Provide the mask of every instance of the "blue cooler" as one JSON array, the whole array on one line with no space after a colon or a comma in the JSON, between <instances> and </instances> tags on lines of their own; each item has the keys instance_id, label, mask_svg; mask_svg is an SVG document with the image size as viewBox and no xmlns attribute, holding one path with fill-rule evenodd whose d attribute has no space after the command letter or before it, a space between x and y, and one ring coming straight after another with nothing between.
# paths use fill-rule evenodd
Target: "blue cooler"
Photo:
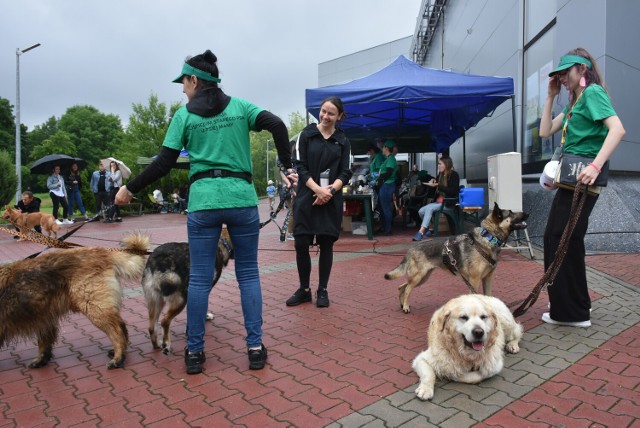
<instances>
[{"instance_id":1,"label":"blue cooler","mask_svg":"<svg viewBox=\"0 0 640 428\"><path fill-rule=\"evenodd\" d=\"M484 188L480 187L481 188L464 188L460 190L459 203L461 207L484 207Z\"/></svg>"}]
</instances>

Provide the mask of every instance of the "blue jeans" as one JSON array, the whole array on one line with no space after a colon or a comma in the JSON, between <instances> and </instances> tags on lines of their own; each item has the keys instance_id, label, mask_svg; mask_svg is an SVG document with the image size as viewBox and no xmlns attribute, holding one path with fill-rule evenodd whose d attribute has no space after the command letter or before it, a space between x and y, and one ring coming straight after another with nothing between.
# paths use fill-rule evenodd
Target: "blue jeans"
<instances>
[{"instance_id":1,"label":"blue jeans","mask_svg":"<svg viewBox=\"0 0 640 428\"><path fill-rule=\"evenodd\" d=\"M383 211L383 229L385 233L390 233L392 228L393 218L393 197L395 190L395 183L384 183L381 187L379 191L379 202L381 207Z\"/></svg>"},{"instance_id":2,"label":"blue jeans","mask_svg":"<svg viewBox=\"0 0 640 428\"><path fill-rule=\"evenodd\" d=\"M246 340L248 347L259 347L262 343L262 298L257 256L260 225L257 207L205 210L188 213L187 221L190 256L190 271L187 306L187 346L190 353L204 350L205 321L212 281L214 276L217 247L222 228L222 224L226 224L234 247L236 277L239 285L245 328L247 333Z\"/></svg>"},{"instance_id":3,"label":"blue jeans","mask_svg":"<svg viewBox=\"0 0 640 428\"><path fill-rule=\"evenodd\" d=\"M74 204L84 217L86 215L86 211L82 201L81 194L79 188L75 184L73 188L68 194L68 213L70 217L73 215L73 208Z\"/></svg>"},{"instance_id":4,"label":"blue jeans","mask_svg":"<svg viewBox=\"0 0 640 428\"><path fill-rule=\"evenodd\" d=\"M441 208L442 204L437 202L432 202L420 208L418 212L419 215L422 220L421 228L428 229L429 224L434 213Z\"/></svg>"}]
</instances>

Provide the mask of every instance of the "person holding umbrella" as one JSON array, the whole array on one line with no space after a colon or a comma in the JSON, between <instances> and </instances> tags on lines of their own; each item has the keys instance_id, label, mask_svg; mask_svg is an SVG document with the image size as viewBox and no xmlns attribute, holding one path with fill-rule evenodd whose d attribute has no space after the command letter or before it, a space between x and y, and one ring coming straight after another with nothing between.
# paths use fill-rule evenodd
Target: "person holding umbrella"
<instances>
[{"instance_id":1,"label":"person holding umbrella","mask_svg":"<svg viewBox=\"0 0 640 428\"><path fill-rule=\"evenodd\" d=\"M47 186L53 205L53 209L52 213L56 221L56 223L60 225L65 224L74 224L68 217L68 210L67 193L63 178L60 174L61 169L59 165L55 165L52 170L52 174L47 178ZM58 220L59 207L62 203L63 211L63 221Z\"/></svg>"}]
</instances>

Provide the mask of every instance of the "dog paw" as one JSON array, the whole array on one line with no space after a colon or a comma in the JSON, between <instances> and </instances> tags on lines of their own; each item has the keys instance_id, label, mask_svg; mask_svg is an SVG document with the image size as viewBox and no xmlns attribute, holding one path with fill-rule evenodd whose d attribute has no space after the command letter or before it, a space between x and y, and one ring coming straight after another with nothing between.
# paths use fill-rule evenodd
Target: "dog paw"
<instances>
[{"instance_id":1,"label":"dog paw","mask_svg":"<svg viewBox=\"0 0 640 428\"><path fill-rule=\"evenodd\" d=\"M125 359L124 354L122 357L118 359L114 358L109 361L106 366L109 370L117 368L123 368L124 366L124 361ZM113 354L109 356L112 358ZM112 352L114 351L110 351L110 355Z\"/></svg>"},{"instance_id":2,"label":"dog paw","mask_svg":"<svg viewBox=\"0 0 640 428\"><path fill-rule=\"evenodd\" d=\"M402 307L402 311L406 314L410 313L410 309L411 308L407 307L402 306L401 309Z\"/></svg>"},{"instance_id":3,"label":"dog paw","mask_svg":"<svg viewBox=\"0 0 640 428\"><path fill-rule=\"evenodd\" d=\"M518 353L520 349L518 343L519 342L513 341L511 342L510 342L505 345L505 349L507 353L514 354Z\"/></svg>"},{"instance_id":4,"label":"dog paw","mask_svg":"<svg viewBox=\"0 0 640 428\"><path fill-rule=\"evenodd\" d=\"M434 393L434 388L423 384L420 384L416 390L415 391L417 397L422 400L429 400L433 397Z\"/></svg>"}]
</instances>

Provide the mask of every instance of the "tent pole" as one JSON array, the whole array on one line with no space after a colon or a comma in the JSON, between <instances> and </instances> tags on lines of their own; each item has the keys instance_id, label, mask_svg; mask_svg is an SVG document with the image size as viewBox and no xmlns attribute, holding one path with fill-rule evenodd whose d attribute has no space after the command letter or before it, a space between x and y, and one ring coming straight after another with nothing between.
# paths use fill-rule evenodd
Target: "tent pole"
<instances>
[{"instance_id":1,"label":"tent pole","mask_svg":"<svg viewBox=\"0 0 640 428\"><path fill-rule=\"evenodd\" d=\"M464 130L463 133L462 137L463 147L463 172L465 180L467 178L466 165L466 130Z\"/></svg>"},{"instance_id":2,"label":"tent pole","mask_svg":"<svg viewBox=\"0 0 640 428\"><path fill-rule=\"evenodd\" d=\"M516 121L515 96L513 95L511 96L512 106L512 120L513 142L513 151L517 153L517 140Z\"/></svg>"}]
</instances>

